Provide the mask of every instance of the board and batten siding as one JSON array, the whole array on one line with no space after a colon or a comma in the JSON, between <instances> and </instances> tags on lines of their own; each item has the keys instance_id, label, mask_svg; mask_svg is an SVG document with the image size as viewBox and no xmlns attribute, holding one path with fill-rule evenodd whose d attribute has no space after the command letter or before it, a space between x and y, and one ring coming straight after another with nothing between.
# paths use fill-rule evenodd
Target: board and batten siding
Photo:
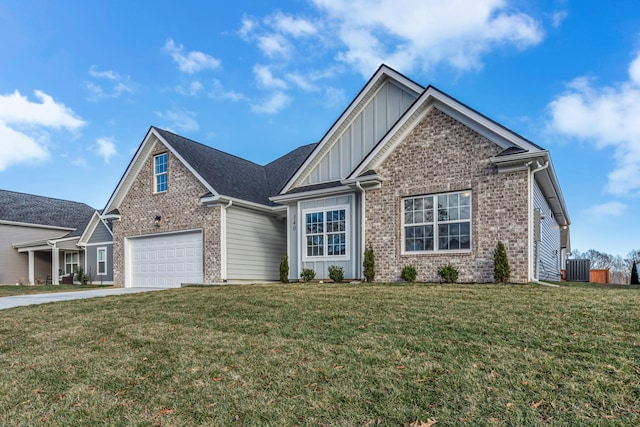
<instances>
[{"instance_id":1,"label":"board and batten siding","mask_svg":"<svg viewBox=\"0 0 640 427\"><path fill-rule=\"evenodd\" d=\"M273 217L251 211L247 209L232 206L227 209L226 216L227 280L279 280L279 267L281 260L286 255L286 220Z\"/></svg>"},{"instance_id":2,"label":"board and batten siding","mask_svg":"<svg viewBox=\"0 0 640 427\"><path fill-rule=\"evenodd\" d=\"M387 81L364 108L344 130L333 145L306 179L302 185L306 185L337 180L347 177L416 99L416 95L389 81Z\"/></svg>"},{"instance_id":3,"label":"board and batten siding","mask_svg":"<svg viewBox=\"0 0 640 427\"><path fill-rule=\"evenodd\" d=\"M537 243L534 253L537 264L535 267L537 272L537 279L544 280L559 281L561 276L560 255L560 227L555 219L551 210L538 184L534 180L534 208L540 209L541 216L540 227L540 233L541 241Z\"/></svg>"},{"instance_id":4,"label":"board and batten siding","mask_svg":"<svg viewBox=\"0 0 640 427\"><path fill-rule=\"evenodd\" d=\"M332 265L343 267L345 279L355 279L361 276L359 267L360 259L360 252L359 235L356 231L360 226L358 206L356 204L356 197L355 193L338 196L311 200L300 201L295 208L290 207L290 216L293 212L297 217L297 225L295 231L289 233L290 260L290 280L299 280L301 269L313 269L316 274L316 279L325 279L329 277L328 268ZM323 210L334 206L349 206L349 212L347 220L347 247L348 257L344 260L324 260L322 256L313 260L305 259L304 253L306 249L305 230L305 211L317 209Z\"/></svg>"}]
</instances>

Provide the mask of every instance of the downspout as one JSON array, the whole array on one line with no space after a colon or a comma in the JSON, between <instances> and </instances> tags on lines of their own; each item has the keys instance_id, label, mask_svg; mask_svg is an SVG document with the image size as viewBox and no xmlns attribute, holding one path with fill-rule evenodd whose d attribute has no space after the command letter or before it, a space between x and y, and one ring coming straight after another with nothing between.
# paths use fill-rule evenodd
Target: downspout
<instances>
[{"instance_id":1,"label":"downspout","mask_svg":"<svg viewBox=\"0 0 640 427\"><path fill-rule=\"evenodd\" d=\"M361 222L360 227L361 231L360 233L361 237L360 248L360 256L361 254L360 262L362 266L364 259L364 254L366 241L365 238L365 230L366 230L365 226L366 214L365 210L366 202L365 190L361 185L359 181L356 181L356 187L361 193ZM360 273L361 279L364 278L362 269L360 269Z\"/></svg>"},{"instance_id":2,"label":"downspout","mask_svg":"<svg viewBox=\"0 0 640 427\"><path fill-rule=\"evenodd\" d=\"M540 251L539 242L535 242L534 229L533 225L534 217L534 194L535 174L548 168L550 163L547 160L544 165L531 170L530 182L529 187L530 197L529 224L530 236L531 240L536 246L536 253L535 260L533 260L533 245L530 245L530 254L529 258L534 263L530 265L530 277L532 281L539 282L539 277L536 273L539 263ZM530 166L533 162L529 162L525 165Z\"/></svg>"},{"instance_id":3,"label":"downspout","mask_svg":"<svg viewBox=\"0 0 640 427\"><path fill-rule=\"evenodd\" d=\"M221 212L221 278L223 282L227 282L227 228L226 213L227 209L232 205L233 201L229 200L228 204L222 207Z\"/></svg>"}]
</instances>

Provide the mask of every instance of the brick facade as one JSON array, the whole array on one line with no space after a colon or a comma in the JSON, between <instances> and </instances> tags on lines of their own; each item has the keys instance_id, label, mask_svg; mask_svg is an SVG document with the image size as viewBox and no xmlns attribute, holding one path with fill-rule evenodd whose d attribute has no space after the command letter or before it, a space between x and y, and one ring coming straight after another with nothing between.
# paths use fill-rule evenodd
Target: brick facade
<instances>
[{"instance_id":1,"label":"brick facade","mask_svg":"<svg viewBox=\"0 0 640 427\"><path fill-rule=\"evenodd\" d=\"M375 171L383 180L381 189L366 191L366 245L372 244L376 258L376 281L397 281L404 266L411 263L416 269L419 281L439 282L437 269L449 262L459 270L459 282L493 282L493 252L499 240L504 242L510 265L512 282L525 283L528 279L528 171L521 171L499 174L489 159L502 150L499 146L442 112L433 107ZM458 191L472 190L472 248L470 252L409 255L401 255L402 235L402 197Z\"/></svg>"},{"instance_id":2,"label":"brick facade","mask_svg":"<svg viewBox=\"0 0 640 427\"><path fill-rule=\"evenodd\" d=\"M209 191L161 142L157 142L140 172L118 208L122 219L113 223L113 258L114 286L124 286L125 281L124 262L124 237L146 235L193 229L203 229L203 251L204 263L203 278L205 282L212 283L221 281L221 243L220 206L206 208L198 199ZM168 152L168 192L158 194L154 194L154 160L153 155ZM160 227L154 227L154 219L156 215L161 216Z\"/></svg>"}]
</instances>

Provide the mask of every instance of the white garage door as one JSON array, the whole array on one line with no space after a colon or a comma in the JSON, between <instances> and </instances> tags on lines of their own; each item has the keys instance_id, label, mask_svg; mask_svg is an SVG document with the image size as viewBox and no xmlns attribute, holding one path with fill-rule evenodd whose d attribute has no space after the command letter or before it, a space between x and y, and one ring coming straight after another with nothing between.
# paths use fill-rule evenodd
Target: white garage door
<instances>
[{"instance_id":1,"label":"white garage door","mask_svg":"<svg viewBox=\"0 0 640 427\"><path fill-rule=\"evenodd\" d=\"M129 272L126 287L162 287L170 288L179 287L183 283L202 283L203 277L202 231L195 231L146 237L128 238L129 260L127 271Z\"/></svg>"}]
</instances>

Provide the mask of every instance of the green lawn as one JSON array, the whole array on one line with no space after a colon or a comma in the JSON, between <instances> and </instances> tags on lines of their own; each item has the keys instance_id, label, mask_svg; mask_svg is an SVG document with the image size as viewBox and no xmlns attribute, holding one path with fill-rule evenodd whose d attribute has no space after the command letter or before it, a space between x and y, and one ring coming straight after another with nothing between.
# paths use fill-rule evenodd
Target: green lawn
<instances>
[{"instance_id":1,"label":"green lawn","mask_svg":"<svg viewBox=\"0 0 640 427\"><path fill-rule=\"evenodd\" d=\"M640 425L640 292L634 290L569 287L474 285L364 285L293 284L192 288L0 310L0 425L137 425L145 426L242 425L307 426L340 425L448 425Z\"/></svg>"},{"instance_id":2,"label":"green lawn","mask_svg":"<svg viewBox=\"0 0 640 427\"><path fill-rule=\"evenodd\" d=\"M105 288L111 286L93 285L36 285L32 286L28 285L21 285L17 286L13 285L0 285L0 297L3 297L17 295L23 295L43 293L47 293L62 292L95 289Z\"/></svg>"}]
</instances>

